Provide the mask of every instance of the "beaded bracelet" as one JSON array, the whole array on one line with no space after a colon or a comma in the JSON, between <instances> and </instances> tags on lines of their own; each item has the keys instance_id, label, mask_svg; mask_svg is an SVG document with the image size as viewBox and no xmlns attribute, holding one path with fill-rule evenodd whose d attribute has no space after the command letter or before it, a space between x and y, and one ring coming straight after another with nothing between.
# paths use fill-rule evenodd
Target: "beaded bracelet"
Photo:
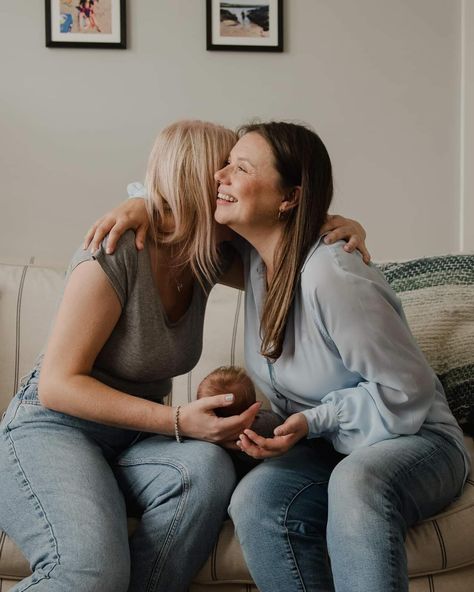
<instances>
[{"instance_id":1,"label":"beaded bracelet","mask_svg":"<svg viewBox=\"0 0 474 592\"><path fill-rule=\"evenodd\" d=\"M179 404L175 409L174 428L174 432L176 440L178 443L182 443L183 439L180 433L179 428L179 416L181 407Z\"/></svg>"}]
</instances>

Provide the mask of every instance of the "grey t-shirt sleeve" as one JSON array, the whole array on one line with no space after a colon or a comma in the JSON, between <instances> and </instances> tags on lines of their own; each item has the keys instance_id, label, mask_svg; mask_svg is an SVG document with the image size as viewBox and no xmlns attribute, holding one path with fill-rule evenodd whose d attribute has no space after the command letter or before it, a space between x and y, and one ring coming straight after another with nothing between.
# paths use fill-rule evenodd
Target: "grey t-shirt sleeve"
<instances>
[{"instance_id":1,"label":"grey t-shirt sleeve","mask_svg":"<svg viewBox=\"0 0 474 592\"><path fill-rule=\"evenodd\" d=\"M108 235L102 242L98 250L93 253L80 248L74 254L68 270L68 277L81 262L87 261L96 260L100 265L107 276L119 299L120 303L123 308L133 288L137 274L138 264L138 252L135 245L135 233L129 229L119 240L116 249L113 254L108 255L105 251L107 245Z\"/></svg>"}]
</instances>

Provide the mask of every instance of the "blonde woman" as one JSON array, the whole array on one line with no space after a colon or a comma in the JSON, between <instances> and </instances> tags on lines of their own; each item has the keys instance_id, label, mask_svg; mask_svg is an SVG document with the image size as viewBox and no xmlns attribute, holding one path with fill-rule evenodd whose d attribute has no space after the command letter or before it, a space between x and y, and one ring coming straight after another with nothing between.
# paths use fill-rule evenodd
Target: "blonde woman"
<instances>
[{"instance_id":1,"label":"blonde woman","mask_svg":"<svg viewBox=\"0 0 474 592\"><path fill-rule=\"evenodd\" d=\"M190 370L199 359L206 296L222 266L215 237L211 196L215 191L214 172L235 141L234 133L210 124L193 123L174 125L160 133L148 163L147 182L158 216L153 227L156 240L137 253L132 232L124 236L114 256L104 256L105 243L94 255L80 249L72 260L65 292L43 358L12 402L0 427L0 526L18 543L31 563L33 575L15 587L15 592L31 588L50 592L76 590L127 591L184 591L207 556L223 520L235 479L232 464L222 448L211 443L232 438L252 422L259 404L232 418L216 417L212 409L233 403L225 396L196 401L177 410L161 403L170 390L172 377ZM126 506L143 517L128 546ZM219 464L220 483L207 478ZM187 438L181 445L175 436ZM178 174L185 165L187 176Z\"/></svg>"},{"instance_id":2,"label":"blonde woman","mask_svg":"<svg viewBox=\"0 0 474 592\"><path fill-rule=\"evenodd\" d=\"M76 590L109 592L184 592L207 557L218 534L235 482L234 470L226 451L215 443L235 440L253 421L260 405L256 403L240 415L227 418L217 417L213 409L232 404L232 395L209 397L175 409L161 403L170 390L172 377L190 370L200 357L205 304L209 290L225 268L232 270L229 257L220 245L225 231L213 222L216 188L213 176L237 140L233 132L204 122L182 122L165 129L158 137L148 163L146 182L151 202L151 240L138 252L132 231L122 237L114 254L106 256L107 240L92 254L79 248L72 260L65 291L43 356L13 399L0 426L0 527L15 540L31 563L32 575L14 587L13 592L28 590L55 592ZM129 543L127 530L127 510L142 518ZM207 478L219 464L219 482Z\"/></svg>"}]
</instances>

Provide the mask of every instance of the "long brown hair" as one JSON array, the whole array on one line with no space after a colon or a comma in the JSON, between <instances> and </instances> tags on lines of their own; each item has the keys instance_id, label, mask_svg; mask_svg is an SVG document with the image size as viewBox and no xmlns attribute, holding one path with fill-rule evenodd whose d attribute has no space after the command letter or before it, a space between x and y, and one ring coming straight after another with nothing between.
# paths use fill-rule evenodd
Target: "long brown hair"
<instances>
[{"instance_id":1,"label":"long brown hair","mask_svg":"<svg viewBox=\"0 0 474 592\"><path fill-rule=\"evenodd\" d=\"M266 294L260 326L261 342L261 354L271 360L276 360L281 356L288 317L295 293L301 269L311 247L318 239L321 228L325 221L333 193L332 167L329 155L322 141L315 132L302 125L283 122L254 123L240 128L239 136L252 132L257 133L265 139L271 147L275 161L274 164L280 176L281 188L284 194L289 195L297 187L301 187L298 205L290 210L284 222L283 235L275 253L274 274Z\"/></svg>"}]
</instances>

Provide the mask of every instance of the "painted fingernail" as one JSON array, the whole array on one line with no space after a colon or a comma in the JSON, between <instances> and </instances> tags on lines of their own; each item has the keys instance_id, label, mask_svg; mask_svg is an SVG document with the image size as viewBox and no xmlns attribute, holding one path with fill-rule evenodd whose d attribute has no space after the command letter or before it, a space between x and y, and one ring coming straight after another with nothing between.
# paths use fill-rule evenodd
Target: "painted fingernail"
<instances>
[{"instance_id":1,"label":"painted fingernail","mask_svg":"<svg viewBox=\"0 0 474 592\"><path fill-rule=\"evenodd\" d=\"M234 397L234 395L232 394L229 394L225 395L225 400L228 401L233 401Z\"/></svg>"}]
</instances>

